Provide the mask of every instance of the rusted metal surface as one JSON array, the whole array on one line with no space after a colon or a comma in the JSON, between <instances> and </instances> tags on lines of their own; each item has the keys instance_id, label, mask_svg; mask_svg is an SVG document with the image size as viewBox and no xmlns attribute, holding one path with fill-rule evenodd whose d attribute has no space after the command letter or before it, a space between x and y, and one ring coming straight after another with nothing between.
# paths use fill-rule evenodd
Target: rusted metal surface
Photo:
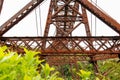
<instances>
[{"instance_id":1,"label":"rusted metal surface","mask_svg":"<svg viewBox=\"0 0 120 80\"><path fill-rule=\"evenodd\" d=\"M45 57L43 58L51 65L58 65L71 64L71 65L75 64L79 61L91 61L91 57L92 57L92 61L103 60L113 58L118 58L118 54L120 54L120 37L116 36L117 37L70 37L72 38L68 37L36 37L38 38L34 37L1 37L0 40L1 47L2 45L6 45L11 49L15 51L18 51L18 53L24 53L22 48L20 47L26 47L28 49L37 51L42 52L41 57ZM72 46L68 46L71 44L66 45L65 41L67 40L68 42L72 42L75 44L71 47ZM44 41L46 41L46 48L43 48L42 43ZM92 39L94 43L94 46L91 45L89 40ZM59 44L53 45L54 41L55 41L57 40ZM60 43L62 44L60 48L58 48Z\"/></svg>"},{"instance_id":2,"label":"rusted metal surface","mask_svg":"<svg viewBox=\"0 0 120 80\"><path fill-rule=\"evenodd\" d=\"M2 25L1 24L0 31L0 46L5 45L9 46L10 49L16 50L20 52L24 52L23 51L20 47L26 47L27 49L34 50L42 52L42 54L41 55L45 57L48 62L52 64L56 63L61 64L68 62L69 63L75 63L78 61L82 61L87 60L87 61L91 60L93 61L106 59L119 57L118 56L119 53L120 55L120 36L110 36L102 37L104 36L93 37L91 34L91 33L88 21L86 10L87 9L97 17L110 27L119 34L120 34L120 24L102 11L92 4L87 0L51 0L47 19L45 28L44 35L43 37L2 37L4 34L16 24L20 21L41 3L45 0L33 0L29 3L17 13ZM79 36L81 35L73 36L73 33L76 29L77 28L81 27L81 25L84 25L86 36L84 37ZM50 28L52 28L53 26L56 29L55 34L51 38L49 34L50 32ZM70 59L67 61L65 60ZM81 31L83 30L78 30ZM53 61L52 63L50 62ZM92 62L95 63L97 62Z\"/></svg>"},{"instance_id":3,"label":"rusted metal surface","mask_svg":"<svg viewBox=\"0 0 120 80\"><path fill-rule=\"evenodd\" d=\"M84 44L84 42L81 42L83 38L82 39L75 37L72 36L73 33L76 29L81 27L81 25L85 25L83 27L85 28L86 36L91 36L90 28L89 25L87 15L85 8L80 5L77 1L69 0L51 0L50 4L49 11L46 24L44 33L44 37L49 37L50 31L51 33L50 28L55 27L56 31L55 30L55 35L52 35L54 36L50 38L54 40L53 41L49 39L50 40L46 39L41 43L44 43L40 46L44 47L41 49L46 49L43 51L48 51L47 53L45 52L42 53L49 55L50 56L48 60L48 62L52 61L53 65L54 63L54 61L58 62L61 64L65 64L65 58L63 56L67 55L66 56L66 60L67 58L67 57L72 60L68 63L71 63L76 62L76 61L81 59L83 60L87 60L86 57L79 57L81 56L76 57L76 60L71 58L73 58L73 55L80 54L80 55L85 52L88 54L90 52L85 50L85 45L83 50L83 47L79 45L82 44ZM56 60L53 60L51 59L54 58L56 57ZM62 63L59 61L64 61L64 63ZM90 45L92 42L91 40ZM73 59L75 61L72 61ZM50 61L49 60L50 58Z\"/></svg>"},{"instance_id":4,"label":"rusted metal surface","mask_svg":"<svg viewBox=\"0 0 120 80\"><path fill-rule=\"evenodd\" d=\"M68 36L72 36L72 32L77 28L81 26L81 24L84 24L85 29L87 36L91 36L91 35L88 22L87 16L85 8L82 7L78 2L74 0L75 1L71 0L51 0L49 11L47 20L44 34L44 37L47 37L49 34L50 30L48 30L52 27L55 27L56 28L56 32L55 36L57 37L58 36L62 37L61 36L65 37ZM52 25L54 26L51 26Z\"/></svg>"},{"instance_id":5,"label":"rusted metal surface","mask_svg":"<svg viewBox=\"0 0 120 80\"><path fill-rule=\"evenodd\" d=\"M0 14L1 12L4 0L0 0Z\"/></svg>"},{"instance_id":6,"label":"rusted metal surface","mask_svg":"<svg viewBox=\"0 0 120 80\"><path fill-rule=\"evenodd\" d=\"M19 47L17 46L25 47L32 50L35 50L43 52L43 54L53 55L56 54L56 55L60 53L63 54L65 53L70 54L87 54L91 55L96 54L120 54L120 37L118 36L114 36L116 37L2 37L1 36L0 41L1 39L0 44L8 45ZM42 45L44 40L46 43L46 45L44 49ZM93 44L92 45L90 39L92 39ZM57 43L56 44L52 44L55 42L57 41ZM68 43L70 44L66 44L66 40ZM71 44L72 42L72 46ZM60 43L60 47L59 45Z\"/></svg>"},{"instance_id":7,"label":"rusted metal surface","mask_svg":"<svg viewBox=\"0 0 120 80\"><path fill-rule=\"evenodd\" d=\"M4 36L2 35L4 34L16 24L29 14L32 10L36 8L39 4L43 2L45 0L33 0L30 2L18 12L14 15L2 25L0 27L0 36Z\"/></svg>"},{"instance_id":8,"label":"rusted metal surface","mask_svg":"<svg viewBox=\"0 0 120 80\"><path fill-rule=\"evenodd\" d=\"M57 65L70 64L77 64L78 61L95 61L101 60L112 59L116 58L119 56L116 54L102 54L98 55L100 54L92 55L90 55L92 56L88 55L90 54L84 55L77 54L79 55L72 54L74 55L70 54L65 54L67 55L63 54L65 55L61 55L57 54L59 55L51 55L47 56L46 54L45 59L49 64L50 62L50 65ZM90 56L91 58L91 56L93 57L93 60L91 60Z\"/></svg>"},{"instance_id":9,"label":"rusted metal surface","mask_svg":"<svg viewBox=\"0 0 120 80\"><path fill-rule=\"evenodd\" d=\"M120 34L120 24L115 20L107 14L105 13L100 9L94 5L89 2L88 0L75 0L77 1L83 6L97 17L111 28L119 34Z\"/></svg>"}]
</instances>

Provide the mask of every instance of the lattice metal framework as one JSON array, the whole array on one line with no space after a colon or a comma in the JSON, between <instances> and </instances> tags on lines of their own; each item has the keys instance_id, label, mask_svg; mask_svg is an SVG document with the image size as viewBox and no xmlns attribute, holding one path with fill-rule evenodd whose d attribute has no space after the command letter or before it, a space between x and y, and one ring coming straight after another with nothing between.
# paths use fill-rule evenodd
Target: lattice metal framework
<instances>
[{"instance_id":1,"label":"lattice metal framework","mask_svg":"<svg viewBox=\"0 0 120 80\"><path fill-rule=\"evenodd\" d=\"M29 3L17 13L2 25L1 24L0 31L0 45L7 45L11 47L13 49L17 49L15 50L21 51L20 46L25 47L29 49L34 50L40 51L44 54L41 55L48 56L46 59L50 60L50 56L52 60L57 61L57 59L58 57L58 61L64 57L59 57L62 56L74 56L73 61L74 59L73 63L76 60L88 60L92 59L93 61L98 60L106 59L110 58L114 58L118 57L118 54L120 54L120 36L111 36L97 37L93 37L91 34L90 30L87 16L86 11L86 9L90 11L92 13L98 18L102 21L119 34L120 34L120 24L115 20L106 14L94 5L87 0L51 0L50 3L49 11L46 23L46 25L43 37L4 37L3 35L10 29L27 15L41 3L45 0L33 0ZM73 37L73 33L76 29L77 28L82 26L80 25L84 25L86 36L82 37L80 35L74 36ZM49 36L50 30L53 26L56 29L55 34L53 37ZM0 9L2 8L1 6Z\"/></svg>"}]
</instances>

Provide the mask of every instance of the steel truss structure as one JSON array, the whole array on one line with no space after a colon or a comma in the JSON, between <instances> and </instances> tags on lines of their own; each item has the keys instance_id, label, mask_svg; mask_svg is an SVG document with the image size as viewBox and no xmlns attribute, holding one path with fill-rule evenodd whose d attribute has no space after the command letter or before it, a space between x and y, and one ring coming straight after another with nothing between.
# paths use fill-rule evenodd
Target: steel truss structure
<instances>
[{"instance_id":1,"label":"steel truss structure","mask_svg":"<svg viewBox=\"0 0 120 80\"><path fill-rule=\"evenodd\" d=\"M90 11L93 14L103 22L106 24L116 32L119 34L120 34L120 24L115 20L102 11L97 7L93 4L87 0L51 0L47 19L45 28L44 35L43 37L4 37L3 35L16 24L20 21L33 10L40 4L45 0L33 0L30 2L17 13L2 25L1 24L0 31L0 44L1 46L4 45L10 46L11 48L19 51L20 49L20 47L25 47L32 50L36 50L42 52L42 55L45 56L46 60L56 62L58 58L58 61L62 61L63 59L64 58L59 56L75 56L71 58L69 58L72 62L76 62L78 60L92 60L93 62L93 64L97 62L94 61L118 57L120 53L120 36L92 36L91 33L88 21L87 14L86 10ZM79 36L73 36L73 31L76 31L74 30L82 25L84 25L86 34L87 35L83 37ZM55 27L56 31L56 33L53 37L49 36L50 30L51 27ZM0 4L0 12L2 8L2 4ZM51 56L51 60L50 58Z\"/></svg>"}]
</instances>

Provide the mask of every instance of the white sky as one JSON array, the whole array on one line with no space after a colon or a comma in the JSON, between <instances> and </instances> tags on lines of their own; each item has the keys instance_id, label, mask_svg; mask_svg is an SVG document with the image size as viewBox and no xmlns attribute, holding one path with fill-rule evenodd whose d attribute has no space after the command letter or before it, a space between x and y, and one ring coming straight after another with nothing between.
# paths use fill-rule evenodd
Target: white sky
<instances>
[{"instance_id":1,"label":"white sky","mask_svg":"<svg viewBox=\"0 0 120 80\"><path fill-rule=\"evenodd\" d=\"M3 36L38 36L37 33L35 15L35 11L34 11L31 13L25 18L16 25ZM11 17L17 12L30 1L32 0L5 0L4 3L3 9L1 14L0 17L0 25L1 25ZM119 9L120 5L120 0L97 0L99 7L100 7L112 17L117 21L120 22L120 13ZM96 35L99 36L112 36L119 35L117 34L111 29L99 20L97 18L97 27L96 31L97 31ZM49 0L45 1L47 2L42 2L44 3L40 6L41 10L41 14L42 18L41 16L42 30L42 34L40 28L39 26L39 36L42 35L43 35L43 33L46 21L46 16L48 12ZM93 35L95 35L95 30L94 25L93 23L92 32L93 30ZM89 21L90 19L90 13L88 13L89 15ZM40 8L37 8L37 12L38 10ZM40 24L37 25L40 26ZM93 19L94 21L94 16ZM92 0L94 1L96 0ZM77 32L76 34L78 34ZM39 19L39 16L38 17Z\"/></svg>"}]
</instances>

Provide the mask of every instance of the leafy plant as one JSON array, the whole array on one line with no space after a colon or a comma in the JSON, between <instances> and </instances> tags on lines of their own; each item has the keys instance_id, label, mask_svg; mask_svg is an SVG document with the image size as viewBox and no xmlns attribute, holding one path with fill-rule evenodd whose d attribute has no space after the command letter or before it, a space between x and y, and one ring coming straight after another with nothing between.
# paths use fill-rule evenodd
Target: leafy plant
<instances>
[{"instance_id":1,"label":"leafy plant","mask_svg":"<svg viewBox=\"0 0 120 80\"><path fill-rule=\"evenodd\" d=\"M11 52L8 50L7 49L7 47L5 46L1 47L0 48L0 80L26 80L26 79L30 80L34 79L34 78L39 76L39 74L37 70L36 72L37 66L37 65L41 63L42 62L38 60L38 57L34 57L37 53L38 55L38 52L30 51L26 49L24 49L26 53L25 56L18 55L16 52ZM7 50L7 52L5 52L6 50Z\"/></svg>"},{"instance_id":2,"label":"leafy plant","mask_svg":"<svg viewBox=\"0 0 120 80\"><path fill-rule=\"evenodd\" d=\"M98 78L101 74L103 78L104 76L106 79L107 80L119 80L120 78L119 74L120 76L120 63L117 62L118 59L110 59L112 60L108 60L101 62L103 63L99 62L99 67L100 71L99 69L100 73L98 76L97 74ZM100 78L101 78L101 77L100 76Z\"/></svg>"},{"instance_id":3,"label":"leafy plant","mask_svg":"<svg viewBox=\"0 0 120 80\"><path fill-rule=\"evenodd\" d=\"M39 60L39 57L36 55L41 53L33 51L25 49L24 48L25 54L26 55L18 55L18 53L9 51L9 49L5 46L2 47L0 47L0 80L63 80L63 78L60 78L59 75L60 75L58 71L56 71L54 67L50 67L47 63L43 64L41 63L45 60ZM76 78L74 79L73 77L73 73L75 77L81 77L80 78L80 80L116 80L120 79L120 63L117 62L117 60L108 60L104 61L99 61L98 64L100 73L99 73L95 75L94 72L92 64L90 64L87 62L78 62L78 65L76 69L73 65L65 65L60 68L61 67L58 67L61 72L62 75L60 76L64 77L65 80L72 80L76 80ZM38 64L39 66L40 69L38 69ZM76 72L77 74L78 76L77 76L76 76Z\"/></svg>"},{"instance_id":4,"label":"leafy plant","mask_svg":"<svg viewBox=\"0 0 120 80\"><path fill-rule=\"evenodd\" d=\"M62 78L58 77L59 72L58 71L54 72L52 72L56 69L55 68L48 66L50 65L46 63L45 65L41 64L42 69L41 70L40 76L40 80L64 80Z\"/></svg>"},{"instance_id":5,"label":"leafy plant","mask_svg":"<svg viewBox=\"0 0 120 80\"><path fill-rule=\"evenodd\" d=\"M55 70L54 68L49 66L50 65L46 63L45 65L41 64L41 62L45 61L43 60L39 60L39 57L35 55L39 54L40 53L29 50L25 49L24 48L25 54L24 56L19 55L15 52L10 52L7 48L6 46L2 46L4 47L0 47L0 80L63 80L63 79L58 77L58 73L57 71L52 73L51 75L51 72ZM37 71L38 67L38 65L40 65L39 67L41 67L40 71Z\"/></svg>"},{"instance_id":6,"label":"leafy plant","mask_svg":"<svg viewBox=\"0 0 120 80\"><path fill-rule=\"evenodd\" d=\"M78 70L80 71L76 73L80 76L80 78L83 80L90 80L91 72L90 71Z\"/></svg>"},{"instance_id":7,"label":"leafy plant","mask_svg":"<svg viewBox=\"0 0 120 80\"><path fill-rule=\"evenodd\" d=\"M72 70L69 64L64 64L66 65L62 65L60 68L61 75L66 79L64 80L72 80Z\"/></svg>"}]
</instances>

